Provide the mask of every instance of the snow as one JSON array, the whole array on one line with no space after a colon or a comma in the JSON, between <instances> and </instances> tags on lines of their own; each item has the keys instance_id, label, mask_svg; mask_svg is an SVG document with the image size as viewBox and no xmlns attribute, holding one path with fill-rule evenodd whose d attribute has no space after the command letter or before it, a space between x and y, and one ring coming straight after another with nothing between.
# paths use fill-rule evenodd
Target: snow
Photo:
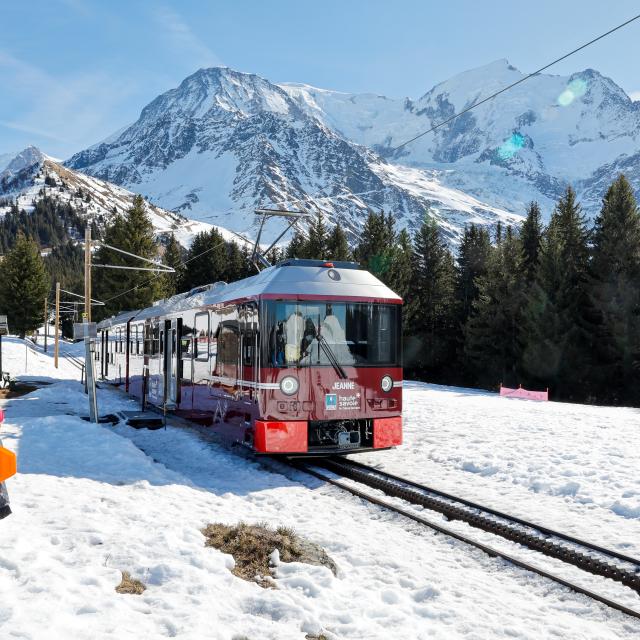
<instances>
[{"instance_id":1,"label":"snow","mask_svg":"<svg viewBox=\"0 0 640 640\"><path fill-rule=\"evenodd\" d=\"M511 399L489 393L417 383L404 383L404 401L409 407L409 418L405 425L405 446L382 457L366 454L357 458L386 470L513 514L640 558L640 478L633 470L640 467L640 410Z\"/></svg>"},{"instance_id":2,"label":"snow","mask_svg":"<svg viewBox=\"0 0 640 640\"><path fill-rule=\"evenodd\" d=\"M97 639L108 638L263 638L303 640L306 634L324 634L328 639L437 638L630 638L640 634L640 624L583 597L362 502L316 480L236 454L211 442L197 429L169 425L166 430L153 431L93 425L80 420L88 405L71 365L53 369L51 356L29 351L29 375L57 382L20 398L2 402L8 417L0 432L5 445L18 452L19 474L8 482L14 514L0 523L0 637ZM407 384L406 444L400 449L362 458L434 484L522 511L532 509L551 524L561 521L632 551L638 543L638 519L631 511L621 517L608 507L616 501L633 509L638 501L636 411L510 400L468 390ZM232 524L240 520L288 526L326 548L340 569L336 578L327 568L282 562L275 553L272 558L277 589L266 589L232 576L233 558L206 546L200 528L215 520ZM25 347L17 338L3 339L5 370L22 372ZM100 389L100 413L136 406L118 391ZM114 590L124 569L148 585L143 595L120 595ZM562 491L569 481L581 485L576 491ZM464 470L465 462L486 474ZM576 497L591 498L592 502L577 504Z\"/></svg>"},{"instance_id":3,"label":"snow","mask_svg":"<svg viewBox=\"0 0 640 640\"><path fill-rule=\"evenodd\" d=\"M630 97L611 80L588 68L570 76L539 74L470 112L467 119L416 140L393 157L396 163L417 169L447 171L441 175L444 185L472 194L492 206L520 212L531 199L540 201L546 216L552 211L553 198L549 199L549 178L565 183L573 182L581 196L581 186L586 186L601 166L638 152L640 113ZM525 77L523 73L503 59L461 73L435 86L419 99L399 99L371 94L351 94L299 84L280 84L303 109L349 139L373 149L385 148L389 150L431 128L435 124ZM494 163L482 152L498 150L515 132L528 136L532 146L520 150L504 167Z\"/></svg>"},{"instance_id":4,"label":"snow","mask_svg":"<svg viewBox=\"0 0 640 640\"><path fill-rule=\"evenodd\" d=\"M4 193L2 198L8 202L15 201L19 208L28 211L33 210L33 202L45 196L69 203L80 213L91 217L102 216L108 220L113 214L114 207L120 214L130 207L134 197L134 193L106 181L67 168L35 147L29 147L13 158L5 172L0 172L0 177L5 174L10 176L27 166L39 165L44 175L33 179L17 190ZM172 211L168 211L152 203L147 202L147 212L157 235L174 233L179 243L186 248L190 246L196 233L209 230L215 225L202 221L192 220ZM44 174L56 180L56 186L45 185ZM76 196L78 189L91 196L90 202L86 202L83 197ZM0 218L10 210L10 205L0 206ZM231 239L233 234L220 227L226 239ZM65 187L60 186L64 181Z\"/></svg>"},{"instance_id":5,"label":"snow","mask_svg":"<svg viewBox=\"0 0 640 640\"><path fill-rule=\"evenodd\" d=\"M254 208L268 206L288 206L313 211L321 208L330 224L342 224L352 239L356 237L370 208L395 212L399 228L416 229L421 223L425 208L437 209L448 239L454 242L461 236L468 210L452 210L449 204L473 200L473 218L482 224L494 225L499 217L517 218L506 211L484 204L449 185L443 188L438 184L443 174L429 169L395 167L375 152L378 142L370 149L349 141L350 133L323 110L323 101L315 102L304 85L294 89L274 84L260 77L223 68L202 69L185 79L179 86L157 97L142 110L139 120L108 144L75 154L67 164L149 196L157 204L199 220L213 222L236 232L258 231ZM389 113L389 124L404 122L404 105L376 95L359 97L356 104L372 122L363 128L377 127L377 113ZM355 128L359 126L348 94L340 94ZM261 236L264 241L274 240L279 232L270 226ZM437 200L441 191L448 199L446 203ZM334 93L312 90L329 96ZM416 126L423 126L423 117Z\"/></svg>"}]
</instances>

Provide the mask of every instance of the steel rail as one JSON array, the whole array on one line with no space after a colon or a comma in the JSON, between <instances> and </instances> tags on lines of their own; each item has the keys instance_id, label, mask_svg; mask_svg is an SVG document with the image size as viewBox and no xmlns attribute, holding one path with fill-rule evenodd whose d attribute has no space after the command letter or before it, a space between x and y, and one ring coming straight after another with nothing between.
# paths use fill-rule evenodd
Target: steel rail
<instances>
[{"instance_id":1,"label":"steel rail","mask_svg":"<svg viewBox=\"0 0 640 640\"><path fill-rule=\"evenodd\" d=\"M342 459L337 462L342 463L346 462L351 465L375 474L387 477L399 483L403 483L419 490L434 494L443 498L461 503L468 507L489 513L495 516L506 519L521 525L533 528L545 534L566 540L566 541L589 549L593 551L614 557L620 560L640 566L640 559L635 558L601 546L593 544L572 536L500 511L445 492L395 475L386 471L382 471L351 459L346 460Z\"/></svg>"},{"instance_id":2,"label":"steel rail","mask_svg":"<svg viewBox=\"0 0 640 640\"><path fill-rule=\"evenodd\" d=\"M571 582L533 565L518 559L505 552L496 549L446 527L431 521L415 513L402 508L350 486L310 468L309 463L303 463L298 460L292 460L288 463L295 468L352 494L366 501L396 513L441 533L482 551L491 557L503 559L513 565L551 580L579 594L584 595L613 609L632 617L640 619L640 612Z\"/></svg>"},{"instance_id":3,"label":"steel rail","mask_svg":"<svg viewBox=\"0 0 640 640\"><path fill-rule=\"evenodd\" d=\"M553 539L555 534L542 532L536 525L516 523L507 513L499 517L483 511L482 507L468 507L453 496L451 499L432 494L429 488L415 483L411 484L396 476L392 478L383 472L359 463L354 464L349 460L328 459L322 463L327 469L389 495L440 513L449 519L463 521L477 528L497 535L577 567L593 574L612 579L640 593L640 562L634 559L623 561L631 566L623 567L610 563L617 557L607 550L603 550L583 541L568 543L562 539ZM595 557L588 553L598 553L601 557Z\"/></svg>"}]
</instances>

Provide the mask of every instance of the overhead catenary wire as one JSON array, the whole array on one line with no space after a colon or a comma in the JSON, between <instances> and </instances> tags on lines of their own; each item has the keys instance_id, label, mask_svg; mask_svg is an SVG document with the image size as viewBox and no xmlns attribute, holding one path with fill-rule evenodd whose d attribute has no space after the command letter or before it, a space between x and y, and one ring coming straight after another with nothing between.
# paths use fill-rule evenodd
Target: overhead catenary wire
<instances>
[{"instance_id":1,"label":"overhead catenary wire","mask_svg":"<svg viewBox=\"0 0 640 640\"><path fill-rule=\"evenodd\" d=\"M604 33L547 64L537 70L501 89L478 102L468 107L439 123L433 126L429 129L390 149L390 151L394 153L418 139L442 127L468 112L493 99L503 93L539 74L554 65L562 61L635 21L640 18L640 13Z\"/></svg>"},{"instance_id":2,"label":"overhead catenary wire","mask_svg":"<svg viewBox=\"0 0 640 640\"><path fill-rule=\"evenodd\" d=\"M157 273L147 280L127 290L109 298L104 301L105 304L111 301L147 285L164 273ZM190 262L227 243L229 241L224 239L221 241L216 243L204 251L184 261L184 266ZM249 231L251 227L250 227L240 233L245 233Z\"/></svg>"},{"instance_id":3,"label":"overhead catenary wire","mask_svg":"<svg viewBox=\"0 0 640 640\"><path fill-rule=\"evenodd\" d=\"M154 269L139 267L135 267L116 265L111 265L96 263L91 264L92 267L98 267L116 269L126 269L146 271L156 271L162 273L173 273L175 270L154 260L150 259L128 252L120 248L112 246L99 240L95 240L93 244L99 244L104 247L122 254L142 261L154 265Z\"/></svg>"},{"instance_id":4,"label":"overhead catenary wire","mask_svg":"<svg viewBox=\"0 0 640 640\"><path fill-rule=\"evenodd\" d=\"M422 137L444 126L457 118L491 100L505 92L539 74L549 68L610 35L640 18L640 13L567 53L522 78L499 90L428 129L391 149L391 152L395 152ZM130 289L105 300L106 303L148 284L162 274L157 272L151 279ZM331 200L341 198L356 197L360 195L368 195L371 191L358 194L341 194L319 198L317 200ZM224 240L188 260L183 264L189 263L228 241ZM274 203L275 205L300 202L305 199L291 200L280 203ZM246 233L250 228L241 233Z\"/></svg>"}]
</instances>

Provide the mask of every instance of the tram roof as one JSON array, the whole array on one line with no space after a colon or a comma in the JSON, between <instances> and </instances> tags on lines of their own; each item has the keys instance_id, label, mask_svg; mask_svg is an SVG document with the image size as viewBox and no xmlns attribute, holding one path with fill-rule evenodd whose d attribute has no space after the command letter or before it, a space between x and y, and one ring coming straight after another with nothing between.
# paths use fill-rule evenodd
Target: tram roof
<instances>
[{"instance_id":1,"label":"tram roof","mask_svg":"<svg viewBox=\"0 0 640 640\"><path fill-rule=\"evenodd\" d=\"M219 282L197 288L157 302L153 306L137 311L123 312L98 324L98 328L108 328L132 319L139 320L172 314L191 309L228 302L256 299L261 297L291 299L302 299L307 298L357 301L375 300L401 304L402 299L370 272L360 269L356 263L346 262L332 262L293 259L281 262L253 276L228 284Z\"/></svg>"}]
</instances>

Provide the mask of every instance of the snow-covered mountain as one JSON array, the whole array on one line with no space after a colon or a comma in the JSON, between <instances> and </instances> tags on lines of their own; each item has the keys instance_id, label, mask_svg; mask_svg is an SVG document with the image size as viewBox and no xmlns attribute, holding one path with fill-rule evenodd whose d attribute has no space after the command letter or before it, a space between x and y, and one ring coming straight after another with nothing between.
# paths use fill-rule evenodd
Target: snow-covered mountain
<instances>
[{"instance_id":1,"label":"snow-covered mountain","mask_svg":"<svg viewBox=\"0 0 640 640\"><path fill-rule=\"evenodd\" d=\"M191 217L208 220L237 231L246 231L255 223L254 208L264 206L304 207L312 212L320 208L356 238L369 207L394 211L400 225L415 229L428 209L451 239L455 238L466 223L494 224L499 220L512 223L518 217L442 183L439 172L414 168L386 161L375 150L354 142L335 130L286 87L279 86L253 74L241 73L225 68L202 69L185 79L178 87L158 97L143 109L138 121L120 133L72 157L66 165L147 195L152 201L175 211L188 212Z\"/></svg>"},{"instance_id":2,"label":"snow-covered mountain","mask_svg":"<svg viewBox=\"0 0 640 640\"><path fill-rule=\"evenodd\" d=\"M436 171L444 184L461 189L495 206L519 212L529 200L538 199L549 214L555 200L569 182L577 189L587 211L595 213L606 186L622 170L640 191L640 103L634 101L610 79L591 69L567 76L540 74L467 113L448 124L400 149L399 145L503 88L524 78L524 74L503 59L463 73L434 87L418 100L395 100L373 94L350 94L291 84L281 85L299 105L346 138L373 149L395 164Z\"/></svg>"},{"instance_id":3,"label":"snow-covered mountain","mask_svg":"<svg viewBox=\"0 0 640 640\"><path fill-rule=\"evenodd\" d=\"M54 159L41 152L38 148L31 146L9 159L4 157L4 169L0 163L0 216L9 210L12 204L16 203L20 209L30 210L36 201L45 197L49 197L72 204L75 210L81 214L96 220L100 224L106 224L115 213L122 213L131 206L135 194L121 187L70 169ZM174 234L180 243L188 248L195 233L209 228L213 225L188 219L177 213L165 210L153 204L148 204L147 210L157 235ZM227 232L227 237L233 237Z\"/></svg>"},{"instance_id":4,"label":"snow-covered mountain","mask_svg":"<svg viewBox=\"0 0 640 640\"><path fill-rule=\"evenodd\" d=\"M254 222L253 208L260 206L302 207L312 211L320 208L356 238L368 207L395 212L400 225L415 229L428 209L454 243L465 223L493 224L518 220L529 200L538 199L547 215L568 183L575 186L588 213L596 213L605 187L622 170L637 188L640 182L640 103L632 101L613 81L590 69L570 76L539 75L399 150L396 146L525 76L503 59L440 83L417 100L399 100L371 94L348 94L297 84L275 84L255 75L219 67L200 70L144 107L137 122L68 160L67 166L143 193L160 206L239 231L247 231Z\"/></svg>"}]
</instances>

